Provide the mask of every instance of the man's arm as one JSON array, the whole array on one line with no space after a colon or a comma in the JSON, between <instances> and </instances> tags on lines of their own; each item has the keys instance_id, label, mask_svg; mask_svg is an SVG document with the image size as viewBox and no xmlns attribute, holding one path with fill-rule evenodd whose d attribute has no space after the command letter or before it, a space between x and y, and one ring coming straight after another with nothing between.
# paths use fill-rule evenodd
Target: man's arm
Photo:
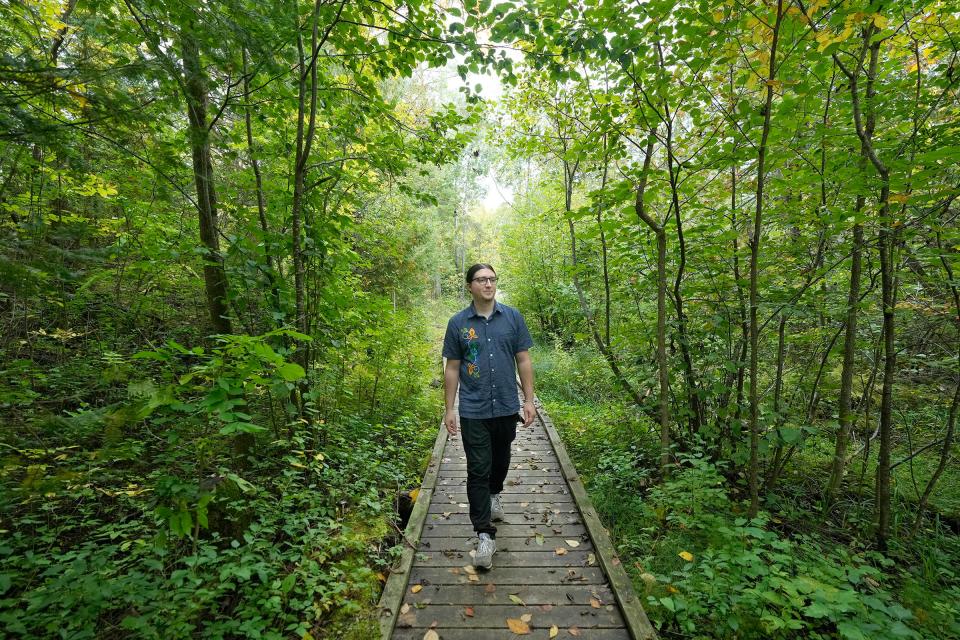
<instances>
[{"instance_id":1,"label":"man's arm","mask_svg":"<svg viewBox=\"0 0 960 640\"><path fill-rule=\"evenodd\" d=\"M531 358L530 359L529 351L525 350L515 354L516 361L522 389L525 401L523 408L524 426L529 426L534 420L536 416L536 411L534 401L534 376Z\"/></svg>"},{"instance_id":2,"label":"man's arm","mask_svg":"<svg viewBox=\"0 0 960 640\"><path fill-rule=\"evenodd\" d=\"M445 412L444 423L450 435L456 435L457 431L457 419L455 405L459 381L460 360L447 359L444 370L445 408Z\"/></svg>"}]
</instances>

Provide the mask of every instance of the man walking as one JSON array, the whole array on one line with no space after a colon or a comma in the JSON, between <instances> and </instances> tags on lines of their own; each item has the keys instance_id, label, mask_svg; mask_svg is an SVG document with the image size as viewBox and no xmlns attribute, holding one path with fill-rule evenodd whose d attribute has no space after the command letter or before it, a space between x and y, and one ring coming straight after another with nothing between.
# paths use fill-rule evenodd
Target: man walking
<instances>
[{"instance_id":1,"label":"man walking","mask_svg":"<svg viewBox=\"0 0 960 640\"><path fill-rule=\"evenodd\" d=\"M497 530L492 521L503 520L503 509L500 496L509 467L511 442L515 439L518 421L527 427L535 418L533 371L529 353L532 341L524 320L518 310L495 301L497 275L490 264L475 264L466 272L466 284L473 298L472 304L449 319L444 341L443 356L447 359L445 367L445 425L450 435L457 434L457 412L454 407L459 386L459 421L467 463L467 489L470 519L479 540L474 559L474 566L491 569ZM518 371L525 400L521 412L516 383Z\"/></svg>"}]
</instances>

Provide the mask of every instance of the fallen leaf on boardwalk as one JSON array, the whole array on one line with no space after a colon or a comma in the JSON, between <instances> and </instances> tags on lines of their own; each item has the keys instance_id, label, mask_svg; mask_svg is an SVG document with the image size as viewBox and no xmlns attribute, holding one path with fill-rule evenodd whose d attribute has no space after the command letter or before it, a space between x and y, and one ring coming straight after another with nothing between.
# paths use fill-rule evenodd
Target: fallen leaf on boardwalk
<instances>
[{"instance_id":1,"label":"fallen leaf on boardwalk","mask_svg":"<svg viewBox=\"0 0 960 640\"><path fill-rule=\"evenodd\" d=\"M530 633L530 628L527 623L519 619L510 619L509 617L506 621L509 629L516 635L525 635Z\"/></svg>"},{"instance_id":2,"label":"fallen leaf on boardwalk","mask_svg":"<svg viewBox=\"0 0 960 640\"><path fill-rule=\"evenodd\" d=\"M474 617L474 611L473 607L464 607L464 615L467 617Z\"/></svg>"},{"instance_id":3,"label":"fallen leaf on boardwalk","mask_svg":"<svg viewBox=\"0 0 960 640\"><path fill-rule=\"evenodd\" d=\"M551 639L556 638L559 633L559 629L558 629L557 625L553 625L550 627L549 634L549 638Z\"/></svg>"},{"instance_id":4,"label":"fallen leaf on boardwalk","mask_svg":"<svg viewBox=\"0 0 960 640\"><path fill-rule=\"evenodd\" d=\"M406 614L410 609L410 605L408 603L404 603L400 610L401 615L402 614Z\"/></svg>"},{"instance_id":5,"label":"fallen leaf on boardwalk","mask_svg":"<svg viewBox=\"0 0 960 640\"><path fill-rule=\"evenodd\" d=\"M474 575L476 574L476 570L474 566L470 565L466 565L462 568L467 574Z\"/></svg>"},{"instance_id":6,"label":"fallen leaf on boardwalk","mask_svg":"<svg viewBox=\"0 0 960 640\"><path fill-rule=\"evenodd\" d=\"M579 628L575 626L572 626L568 628L568 632L571 636L575 636L579 637L580 636L580 632Z\"/></svg>"},{"instance_id":7,"label":"fallen leaf on boardwalk","mask_svg":"<svg viewBox=\"0 0 960 640\"><path fill-rule=\"evenodd\" d=\"M577 548L580 544L580 542L576 540L566 539L568 540L565 540L566 544L572 548Z\"/></svg>"},{"instance_id":8,"label":"fallen leaf on boardwalk","mask_svg":"<svg viewBox=\"0 0 960 640\"><path fill-rule=\"evenodd\" d=\"M567 549L562 547L559 547L555 549L556 556L557 555L566 555L567 553Z\"/></svg>"},{"instance_id":9,"label":"fallen leaf on boardwalk","mask_svg":"<svg viewBox=\"0 0 960 640\"><path fill-rule=\"evenodd\" d=\"M484 591L488 594L493 594L496 590L496 586L492 583L488 583L485 587Z\"/></svg>"},{"instance_id":10,"label":"fallen leaf on boardwalk","mask_svg":"<svg viewBox=\"0 0 960 640\"><path fill-rule=\"evenodd\" d=\"M436 631L430 629L423 635L423 640L440 640L440 638Z\"/></svg>"},{"instance_id":11,"label":"fallen leaf on boardwalk","mask_svg":"<svg viewBox=\"0 0 960 640\"><path fill-rule=\"evenodd\" d=\"M521 501L520 506L525 508L525 507L529 506L529 503L527 502L522 502Z\"/></svg>"},{"instance_id":12,"label":"fallen leaf on boardwalk","mask_svg":"<svg viewBox=\"0 0 960 640\"><path fill-rule=\"evenodd\" d=\"M535 537L535 540L537 544L541 546L544 545L545 541L543 534L537 533Z\"/></svg>"},{"instance_id":13,"label":"fallen leaf on boardwalk","mask_svg":"<svg viewBox=\"0 0 960 640\"><path fill-rule=\"evenodd\" d=\"M521 621L528 623L531 622L533 615L528 613L526 614L521 615Z\"/></svg>"},{"instance_id":14,"label":"fallen leaf on boardwalk","mask_svg":"<svg viewBox=\"0 0 960 640\"><path fill-rule=\"evenodd\" d=\"M544 604L539 606L539 609L544 612L548 612L552 610L553 606L552 604Z\"/></svg>"},{"instance_id":15,"label":"fallen leaf on boardwalk","mask_svg":"<svg viewBox=\"0 0 960 640\"><path fill-rule=\"evenodd\" d=\"M598 609L602 607L601 603L598 599L594 598L590 598L590 606L593 608Z\"/></svg>"},{"instance_id":16,"label":"fallen leaf on boardwalk","mask_svg":"<svg viewBox=\"0 0 960 640\"><path fill-rule=\"evenodd\" d=\"M471 582L479 582L480 580L479 576L475 575L469 575L467 579Z\"/></svg>"},{"instance_id":17,"label":"fallen leaf on boardwalk","mask_svg":"<svg viewBox=\"0 0 960 640\"><path fill-rule=\"evenodd\" d=\"M423 586L418 584L411 587L411 593L415 593L414 594L418 593L422 590Z\"/></svg>"},{"instance_id":18,"label":"fallen leaf on boardwalk","mask_svg":"<svg viewBox=\"0 0 960 640\"><path fill-rule=\"evenodd\" d=\"M509 599L514 603L520 606L526 606L523 600L518 596L514 594L510 594Z\"/></svg>"},{"instance_id":19,"label":"fallen leaf on boardwalk","mask_svg":"<svg viewBox=\"0 0 960 640\"><path fill-rule=\"evenodd\" d=\"M454 575L458 575L462 572L461 571L459 567L453 567L449 569L449 572Z\"/></svg>"},{"instance_id":20,"label":"fallen leaf on boardwalk","mask_svg":"<svg viewBox=\"0 0 960 640\"><path fill-rule=\"evenodd\" d=\"M593 566L596 564L596 558L595 554L591 553L588 556L587 561L588 565Z\"/></svg>"}]
</instances>

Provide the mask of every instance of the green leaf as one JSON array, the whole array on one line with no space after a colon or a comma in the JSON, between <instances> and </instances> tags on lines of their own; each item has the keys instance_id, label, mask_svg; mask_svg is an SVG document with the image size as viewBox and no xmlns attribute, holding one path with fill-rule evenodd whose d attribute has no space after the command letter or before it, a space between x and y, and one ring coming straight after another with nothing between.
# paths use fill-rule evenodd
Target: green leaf
<instances>
[{"instance_id":1,"label":"green leaf","mask_svg":"<svg viewBox=\"0 0 960 640\"><path fill-rule=\"evenodd\" d=\"M305 370L299 364L288 362L277 367L277 371L283 379L289 382L299 380L305 376Z\"/></svg>"},{"instance_id":2,"label":"green leaf","mask_svg":"<svg viewBox=\"0 0 960 640\"><path fill-rule=\"evenodd\" d=\"M236 433L257 433L266 431L266 428L246 422L233 422L226 425L219 430L219 434L224 435L230 435Z\"/></svg>"}]
</instances>

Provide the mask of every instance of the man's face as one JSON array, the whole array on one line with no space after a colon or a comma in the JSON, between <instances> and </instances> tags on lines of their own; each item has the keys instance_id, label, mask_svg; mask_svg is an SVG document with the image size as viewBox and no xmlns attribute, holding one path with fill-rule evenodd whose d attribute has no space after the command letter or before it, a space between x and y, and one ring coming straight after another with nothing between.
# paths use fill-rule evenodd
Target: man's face
<instances>
[{"instance_id":1,"label":"man's face","mask_svg":"<svg viewBox=\"0 0 960 640\"><path fill-rule=\"evenodd\" d=\"M496 290L496 275L492 270L484 268L475 273L469 285L470 291L475 301L479 302L482 301L489 302L495 298Z\"/></svg>"}]
</instances>

